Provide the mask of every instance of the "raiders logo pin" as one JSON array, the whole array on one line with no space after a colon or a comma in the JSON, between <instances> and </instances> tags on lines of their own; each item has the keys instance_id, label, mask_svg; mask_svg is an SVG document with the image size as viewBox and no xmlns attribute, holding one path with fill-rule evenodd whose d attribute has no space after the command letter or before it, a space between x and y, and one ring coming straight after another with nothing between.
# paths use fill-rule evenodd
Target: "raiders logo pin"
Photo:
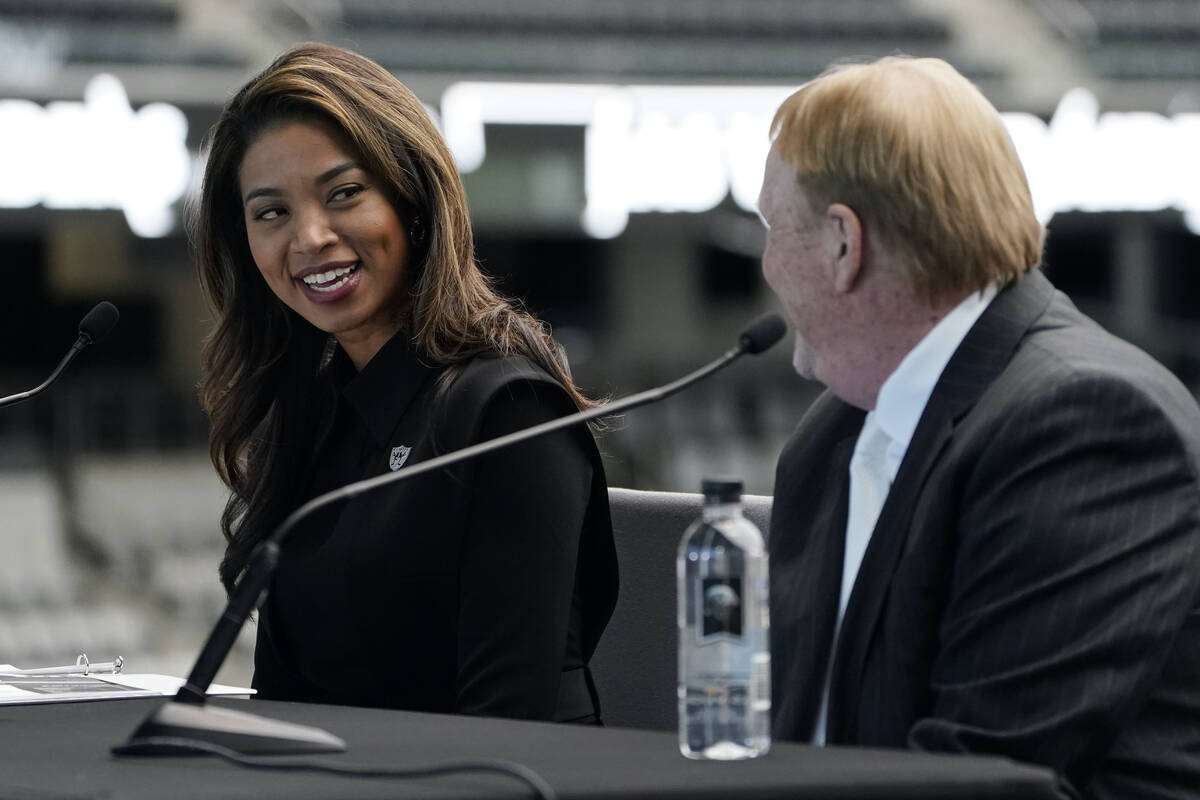
<instances>
[{"instance_id":1,"label":"raiders logo pin","mask_svg":"<svg viewBox=\"0 0 1200 800\"><path fill-rule=\"evenodd\" d=\"M393 447L390 453L389 460L389 466L392 471L397 471L404 465L411 451L411 446L402 446Z\"/></svg>"}]
</instances>

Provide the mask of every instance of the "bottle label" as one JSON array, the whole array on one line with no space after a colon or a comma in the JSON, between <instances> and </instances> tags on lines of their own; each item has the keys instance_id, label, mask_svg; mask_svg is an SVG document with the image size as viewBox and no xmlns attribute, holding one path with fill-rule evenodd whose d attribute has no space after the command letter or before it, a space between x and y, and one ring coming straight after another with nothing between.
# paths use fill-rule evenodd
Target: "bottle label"
<instances>
[{"instance_id":1,"label":"bottle label","mask_svg":"<svg viewBox=\"0 0 1200 800\"><path fill-rule=\"evenodd\" d=\"M737 577L725 578L702 578L703 618L701 637L703 642L715 637L741 639L743 634L743 624L742 579Z\"/></svg>"}]
</instances>

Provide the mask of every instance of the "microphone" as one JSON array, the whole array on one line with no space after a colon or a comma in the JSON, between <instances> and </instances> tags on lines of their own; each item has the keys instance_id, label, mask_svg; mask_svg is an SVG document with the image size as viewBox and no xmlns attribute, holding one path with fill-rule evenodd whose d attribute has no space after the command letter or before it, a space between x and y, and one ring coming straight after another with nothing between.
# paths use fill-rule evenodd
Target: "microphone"
<instances>
[{"instance_id":1,"label":"microphone","mask_svg":"<svg viewBox=\"0 0 1200 800\"><path fill-rule=\"evenodd\" d=\"M199 740L245 754L290 754L345 751L345 742L320 729L270 720L243 712L205 706L206 693L248 617L261 602L278 563L281 545L297 523L318 509L391 483L455 464L563 428L658 401L676 393L731 363L743 354L759 354L781 339L787 327L778 315L768 314L755 320L740 332L738 344L710 363L669 384L481 442L398 470L357 481L313 498L293 511L256 549L233 590L224 613L211 632L182 688L173 697L145 719L126 742L111 749L116 754L173 754L187 749L189 741Z\"/></svg>"},{"instance_id":2,"label":"microphone","mask_svg":"<svg viewBox=\"0 0 1200 800\"><path fill-rule=\"evenodd\" d=\"M119 312L111 302L101 301L86 314L79 324L77 339L49 377L40 385L28 391L6 397L0 399L0 407L15 404L29 399L42 392L55 382L65 369L83 349L101 339L111 331L119 319Z\"/></svg>"}]
</instances>

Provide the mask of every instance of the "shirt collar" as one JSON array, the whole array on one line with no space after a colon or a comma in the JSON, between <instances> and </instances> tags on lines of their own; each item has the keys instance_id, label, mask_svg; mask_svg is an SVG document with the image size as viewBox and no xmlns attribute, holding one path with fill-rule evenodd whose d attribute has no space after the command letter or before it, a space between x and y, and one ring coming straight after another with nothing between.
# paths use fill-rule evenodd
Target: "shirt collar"
<instances>
[{"instance_id":1,"label":"shirt collar","mask_svg":"<svg viewBox=\"0 0 1200 800\"><path fill-rule=\"evenodd\" d=\"M898 467L899 458L894 458L894 454L904 455L930 396L941 374L962 341L997 293L996 287L990 286L980 292L973 292L933 327L903 359L879 390L874 414L880 428L890 437L889 458Z\"/></svg>"},{"instance_id":2,"label":"shirt collar","mask_svg":"<svg viewBox=\"0 0 1200 800\"><path fill-rule=\"evenodd\" d=\"M359 415L377 443L382 446L388 443L392 432L418 392L439 370L424 363L419 359L406 332L402 330L396 333L359 371L355 372L346 355L340 349L335 357L335 377L347 402Z\"/></svg>"}]
</instances>

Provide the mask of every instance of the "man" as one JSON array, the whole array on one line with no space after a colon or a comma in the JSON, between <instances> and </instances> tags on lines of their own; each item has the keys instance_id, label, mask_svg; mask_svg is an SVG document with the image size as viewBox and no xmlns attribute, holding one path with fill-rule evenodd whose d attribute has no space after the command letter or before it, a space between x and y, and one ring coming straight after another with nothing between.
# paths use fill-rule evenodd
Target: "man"
<instances>
[{"instance_id":1,"label":"man","mask_svg":"<svg viewBox=\"0 0 1200 800\"><path fill-rule=\"evenodd\" d=\"M795 368L828 388L807 412L779 459L770 533L774 730L778 739L997 754L1053 767L1082 796L1094 798L1200 797L1200 413L1192 396L1162 366L1085 318L1038 270L1042 238L1022 168L998 114L976 89L944 61L890 57L871 64L836 67L790 96L776 115L759 207L769 231L762 269L795 329Z\"/></svg>"}]
</instances>

